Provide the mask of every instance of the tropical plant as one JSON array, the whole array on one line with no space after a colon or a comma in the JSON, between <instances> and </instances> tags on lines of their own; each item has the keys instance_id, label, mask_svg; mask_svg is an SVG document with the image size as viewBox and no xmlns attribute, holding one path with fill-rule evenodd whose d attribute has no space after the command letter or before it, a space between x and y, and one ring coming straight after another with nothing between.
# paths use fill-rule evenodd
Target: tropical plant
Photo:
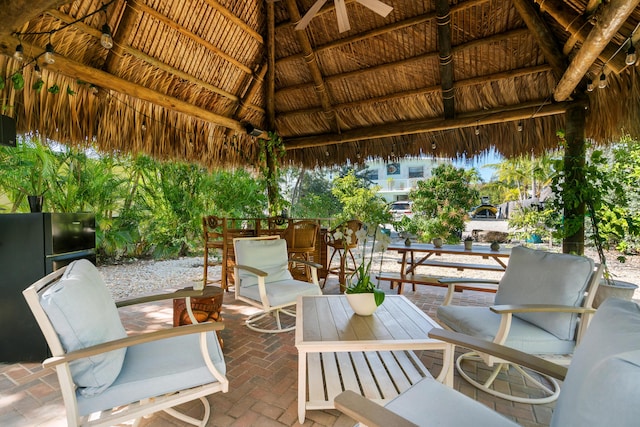
<instances>
[{"instance_id":1,"label":"tropical plant","mask_svg":"<svg viewBox=\"0 0 640 427\"><path fill-rule=\"evenodd\" d=\"M465 226L465 222L468 218L468 211L478 203L479 195L477 190L470 185L477 179L477 174L448 164L442 164L433 170L431 178L418 182L417 188L411 191L409 196L413 202L414 220L418 231L418 236L421 241L427 242L439 236L448 243L458 243Z\"/></svg>"},{"instance_id":2,"label":"tropical plant","mask_svg":"<svg viewBox=\"0 0 640 427\"><path fill-rule=\"evenodd\" d=\"M390 243L390 238L387 234L383 232L378 224L365 224L356 234L358 241L362 248L362 260L351 275L345 292L348 294L369 293L373 293L377 307L384 301L385 294L371 278L371 268L375 251L384 252ZM333 234L334 239L343 239L347 245L351 242L352 235L337 230L338 235ZM367 256L366 247L370 240L370 250ZM383 254L380 260L380 266L382 265L383 259Z\"/></svg>"},{"instance_id":3,"label":"tropical plant","mask_svg":"<svg viewBox=\"0 0 640 427\"><path fill-rule=\"evenodd\" d=\"M548 208L528 207L514 210L511 213L508 220L509 229L512 230L512 235L518 239L530 242L535 240L535 236L542 236L554 231L558 221L558 216L554 208Z\"/></svg>"},{"instance_id":4,"label":"tropical plant","mask_svg":"<svg viewBox=\"0 0 640 427\"><path fill-rule=\"evenodd\" d=\"M392 216L388 209L387 202L377 194L379 186L369 187L367 182L362 178L356 176L354 171L351 171L342 177L336 178L333 182L332 193L342 204L342 212L337 215L338 222L343 222L352 219L358 219L366 224L389 224L392 220Z\"/></svg>"}]
</instances>

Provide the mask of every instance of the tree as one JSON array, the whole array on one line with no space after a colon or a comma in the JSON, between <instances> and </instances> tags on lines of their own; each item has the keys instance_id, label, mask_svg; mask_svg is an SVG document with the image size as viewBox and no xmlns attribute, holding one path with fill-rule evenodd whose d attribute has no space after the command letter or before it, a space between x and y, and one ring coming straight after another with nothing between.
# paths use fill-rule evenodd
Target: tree
<instances>
[{"instance_id":1,"label":"tree","mask_svg":"<svg viewBox=\"0 0 640 427\"><path fill-rule=\"evenodd\" d=\"M333 183L332 193L343 205L342 211L338 216L339 221L345 221L354 218L368 224L387 224L391 222L391 214L385 200L377 194L380 188L377 186L369 187L367 181L356 176L355 172L351 170L344 176L335 179Z\"/></svg>"},{"instance_id":2,"label":"tree","mask_svg":"<svg viewBox=\"0 0 640 427\"><path fill-rule=\"evenodd\" d=\"M429 241L439 236L448 243L455 243L459 242L470 209L479 202L479 195L477 190L471 187L478 175L460 168L456 168L449 164L442 164L433 170L431 178L418 182L417 188L410 192L410 197L413 201L414 221L417 227L420 240Z\"/></svg>"}]
</instances>

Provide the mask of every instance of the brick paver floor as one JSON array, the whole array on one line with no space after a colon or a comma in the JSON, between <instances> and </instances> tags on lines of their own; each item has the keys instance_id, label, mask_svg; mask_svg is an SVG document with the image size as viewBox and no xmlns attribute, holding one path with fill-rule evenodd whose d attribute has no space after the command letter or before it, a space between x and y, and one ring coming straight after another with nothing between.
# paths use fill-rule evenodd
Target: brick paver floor
<instances>
[{"instance_id":1,"label":"brick paver floor","mask_svg":"<svg viewBox=\"0 0 640 427\"><path fill-rule=\"evenodd\" d=\"M231 292L224 296L223 315L226 327L222 333L230 390L225 394L219 393L209 397L213 411L208 426L297 426L297 351L294 345L294 333L262 334L250 330L242 324L247 314L254 312L253 308L235 300ZM64 409L56 377L52 370L43 370L39 364L0 364L0 426L65 426ZM470 386L455 373L455 388L525 426L548 425L554 405L529 405L510 402L493 397ZM132 330L144 330L172 325L172 302L120 309L125 325ZM444 297L445 289L420 285L415 293L407 286L404 294L419 307L433 317ZM308 411L304 426L352 426L355 421L335 410ZM466 304L488 305L492 302L493 294L474 292L467 292L453 300ZM185 424L160 412L142 422L142 426L181 426ZM438 353L423 352L418 355L436 377L442 362ZM528 388L510 375L504 375L503 386L508 389L512 387L526 394ZM200 402L193 402L181 408L194 415L201 411ZM338 291L336 282L330 279L323 292L335 295Z\"/></svg>"}]
</instances>

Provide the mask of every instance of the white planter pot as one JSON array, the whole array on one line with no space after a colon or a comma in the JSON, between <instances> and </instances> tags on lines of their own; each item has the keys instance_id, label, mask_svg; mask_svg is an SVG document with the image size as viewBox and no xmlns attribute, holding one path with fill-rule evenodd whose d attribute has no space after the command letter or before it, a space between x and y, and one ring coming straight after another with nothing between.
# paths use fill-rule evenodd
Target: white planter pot
<instances>
[{"instance_id":1,"label":"white planter pot","mask_svg":"<svg viewBox=\"0 0 640 427\"><path fill-rule=\"evenodd\" d=\"M362 316L370 316L376 311L377 307L373 293L361 293L357 294L345 294L348 302L351 307L356 314Z\"/></svg>"},{"instance_id":2,"label":"white planter pot","mask_svg":"<svg viewBox=\"0 0 640 427\"><path fill-rule=\"evenodd\" d=\"M638 287L638 285L629 282L614 280L612 284L602 280L597 290L594 298L593 307L598 308L607 298L612 297L630 300L632 299L635 291Z\"/></svg>"}]
</instances>

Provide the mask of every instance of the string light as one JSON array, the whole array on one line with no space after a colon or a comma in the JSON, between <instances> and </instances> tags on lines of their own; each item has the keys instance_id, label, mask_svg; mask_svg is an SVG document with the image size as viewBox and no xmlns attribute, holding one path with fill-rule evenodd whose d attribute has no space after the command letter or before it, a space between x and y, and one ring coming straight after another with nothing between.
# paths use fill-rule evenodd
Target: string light
<instances>
[{"instance_id":1,"label":"string light","mask_svg":"<svg viewBox=\"0 0 640 427\"><path fill-rule=\"evenodd\" d=\"M45 48L45 52L43 58L45 63L47 64L51 64L55 63L55 57L54 48L52 44L48 43Z\"/></svg>"},{"instance_id":2,"label":"string light","mask_svg":"<svg viewBox=\"0 0 640 427\"><path fill-rule=\"evenodd\" d=\"M592 92L595 88L595 85L592 79L590 77L587 81L587 90L588 92Z\"/></svg>"},{"instance_id":3,"label":"string light","mask_svg":"<svg viewBox=\"0 0 640 427\"><path fill-rule=\"evenodd\" d=\"M434 141L433 140L431 146L432 150L435 150L436 148L436 142Z\"/></svg>"},{"instance_id":4,"label":"string light","mask_svg":"<svg viewBox=\"0 0 640 427\"><path fill-rule=\"evenodd\" d=\"M607 84L607 78L603 70L599 78L598 87L601 89L606 88Z\"/></svg>"},{"instance_id":5,"label":"string light","mask_svg":"<svg viewBox=\"0 0 640 427\"><path fill-rule=\"evenodd\" d=\"M636 50L633 44L633 40L630 40L630 45L627 51L626 57L625 60L626 65L630 65L628 66L634 65L637 59Z\"/></svg>"},{"instance_id":6,"label":"string light","mask_svg":"<svg viewBox=\"0 0 640 427\"><path fill-rule=\"evenodd\" d=\"M113 39L111 34L111 30L108 24L105 23L102 27L101 44L105 49L111 49L113 46Z\"/></svg>"},{"instance_id":7,"label":"string light","mask_svg":"<svg viewBox=\"0 0 640 427\"><path fill-rule=\"evenodd\" d=\"M517 126L517 130L518 132L522 132L523 130L523 126L522 122L518 122Z\"/></svg>"},{"instance_id":8,"label":"string light","mask_svg":"<svg viewBox=\"0 0 640 427\"><path fill-rule=\"evenodd\" d=\"M40 68L38 64L36 63L34 66L34 72L35 76L37 79L41 79L42 77L42 73Z\"/></svg>"},{"instance_id":9,"label":"string light","mask_svg":"<svg viewBox=\"0 0 640 427\"><path fill-rule=\"evenodd\" d=\"M24 50L22 44L18 44L13 55L13 58L17 61L22 62L24 59Z\"/></svg>"},{"instance_id":10,"label":"string light","mask_svg":"<svg viewBox=\"0 0 640 427\"><path fill-rule=\"evenodd\" d=\"M479 123L478 121L475 128L475 135L479 135L480 134L480 130Z\"/></svg>"}]
</instances>

